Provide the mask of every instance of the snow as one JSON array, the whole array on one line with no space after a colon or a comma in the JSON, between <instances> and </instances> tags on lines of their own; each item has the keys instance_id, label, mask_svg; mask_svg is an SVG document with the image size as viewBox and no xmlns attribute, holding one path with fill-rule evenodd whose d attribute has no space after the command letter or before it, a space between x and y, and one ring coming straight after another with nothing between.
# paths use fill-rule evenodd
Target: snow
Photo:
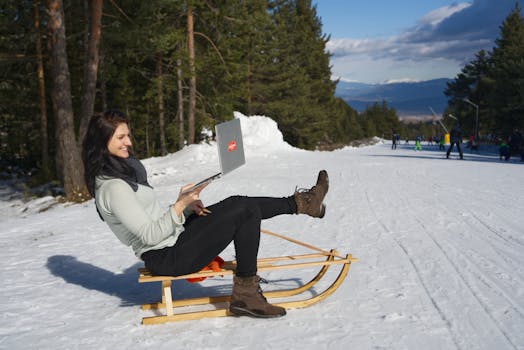
<instances>
[{"instance_id":1,"label":"snow","mask_svg":"<svg viewBox=\"0 0 524 350\"><path fill-rule=\"evenodd\" d=\"M330 191L326 197L327 213L324 219L315 219L302 215L282 216L263 222L263 228L289 236L325 249L336 248L343 254L351 253L360 260L353 264L345 281L331 297L308 308L292 310L283 318L267 320L244 318L219 318L145 326L140 324L141 318L153 313L140 310L140 303L157 301L161 289L157 283L138 284L136 269L142 265L128 248L122 245L98 217L92 201L77 205L53 203L49 197L27 202L16 199L0 202L1 300L0 349L419 349L524 349L524 235L522 214L524 207L524 164L517 161L503 162L494 153L465 154L465 160L458 160L455 152L449 160L433 146L417 152L402 143L396 151L391 150L389 142L358 148L347 148L330 152L313 152L296 149L284 142L275 122L262 116L248 117L236 114L240 118L244 135L247 164L210 185L202 193L203 203L212 203L233 194L286 196L296 187L310 187L319 169L327 169L330 175ZM175 200L181 185L198 180L217 172L218 161L214 143L188 146L178 153L143 161L161 203L167 205ZM176 298L229 292L230 278L213 278L197 285L177 280L172 291ZM265 289L285 288L310 279L316 272L306 269L281 271L261 274L269 283ZM263 234L259 257L307 252L302 248ZM316 292L321 291L334 275L329 273ZM220 256L233 259L233 250L229 247Z\"/></svg>"}]
</instances>

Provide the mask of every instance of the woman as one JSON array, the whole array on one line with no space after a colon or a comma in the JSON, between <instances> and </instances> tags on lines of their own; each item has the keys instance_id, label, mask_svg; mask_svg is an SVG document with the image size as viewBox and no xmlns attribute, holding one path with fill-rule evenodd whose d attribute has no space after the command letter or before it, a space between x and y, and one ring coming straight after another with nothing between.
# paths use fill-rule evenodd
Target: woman
<instances>
[{"instance_id":1,"label":"woman","mask_svg":"<svg viewBox=\"0 0 524 350\"><path fill-rule=\"evenodd\" d=\"M147 268L154 274L175 276L197 272L209 263L233 241L237 263L230 306L232 314L266 318L286 315L286 309L269 304L260 291L257 264L261 220L284 214L304 214L321 218L325 213L324 197L328 190L328 175L324 170L319 173L316 186L308 190L295 191L292 196L282 198L233 196L206 208L200 200L199 195L204 186L187 193L183 190L190 188L191 184L182 187L176 201L168 208L161 208L147 179L146 171L141 162L132 156L130 135L127 117L119 110L109 110L92 118L84 141L82 154L85 170L85 179L90 193L95 199L97 211L122 243L132 247L136 255L144 261Z\"/></svg>"}]
</instances>

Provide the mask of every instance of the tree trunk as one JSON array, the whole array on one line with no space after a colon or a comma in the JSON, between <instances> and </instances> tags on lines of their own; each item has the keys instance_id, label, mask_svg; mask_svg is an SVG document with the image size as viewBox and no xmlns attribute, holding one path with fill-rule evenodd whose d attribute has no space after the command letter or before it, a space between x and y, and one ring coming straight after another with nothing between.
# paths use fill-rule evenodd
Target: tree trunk
<instances>
[{"instance_id":1,"label":"tree trunk","mask_svg":"<svg viewBox=\"0 0 524 350\"><path fill-rule=\"evenodd\" d=\"M159 121L160 145L161 151L161 155L163 156L167 155L167 151L165 135L165 123L164 108L163 89L163 85L162 54L158 52L157 57L157 70L158 92L158 99Z\"/></svg>"},{"instance_id":2,"label":"tree trunk","mask_svg":"<svg viewBox=\"0 0 524 350\"><path fill-rule=\"evenodd\" d=\"M89 30L89 38L87 48L84 75L84 81L81 110L81 119L78 139L80 144L82 143L86 132L89 121L94 111L94 106L96 94L96 88L99 59L99 50L101 34L101 21L103 4L103 0L90 0L91 10Z\"/></svg>"},{"instance_id":3,"label":"tree trunk","mask_svg":"<svg viewBox=\"0 0 524 350\"><path fill-rule=\"evenodd\" d=\"M147 157L150 157L151 155L149 141L149 118L150 112L149 103L148 101L147 108L146 118L145 135L146 151Z\"/></svg>"},{"instance_id":4,"label":"tree trunk","mask_svg":"<svg viewBox=\"0 0 524 350\"><path fill-rule=\"evenodd\" d=\"M34 24L36 33L37 67L37 71L39 91L40 122L41 153L41 169L43 178L48 179L50 176L50 165L47 126L47 112L45 86L42 47L42 39L40 29L40 18L39 13L40 1L36 1L34 8Z\"/></svg>"},{"instance_id":5,"label":"tree trunk","mask_svg":"<svg viewBox=\"0 0 524 350\"><path fill-rule=\"evenodd\" d=\"M51 62L51 74L53 82L52 97L56 124L57 156L59 160L56 164L61 164L62 168L58 172L62 174L62 180L67 201L85 201L88 197L83 175L83 165L75 138L70 76L66 51L66 39L64 21L63 5L62 0L47 0L47 4L49 17L48 27L50 32Z\"/></svg>"},{"instance_id":6,"label":"tree trunk","mask_svg":"<svg viewBox=\"0 0 524 350\"><path fill-rule=\"evenodd\" d=\"M182 87L183 89L182 80L182 64L181 59L177 59L177 84L178 92L177 90L178 98L178 108L177 115L179 123L179 149L182 149L184 146L184 109L183 92Z\"/></svg>"},{"instance_id":7,"label":"tree trunk","mask_svg":"<svg viewBox=\"0 0 524 350\"><path fill-rule=\"evenodd\" d=\"M193 16L191 4L187 6L187 33L189 65L190 72L189 95L188 118L188 144L192 144L195 143L195 120L196 98L196 82L195 63L194 40L194 35Z\"/></svg>"},{"instance_id":8,"label":"tree trunk","mask_svg":"<svg viewBox=\"0 0 524 350\"><path fill-rule=\"evenodd\" d=\"M107 91L106 80L107 78L102 73L101 78L99 83L100 89L100 94L102 106L102 111L106 111L107 109ZM100 67L104 67L104 60L105 56L103 50L101 50L100 53Z\"/></svg>"},{"instance_id":9,"label":"tree trunk","mask_svg":"<svg viewBox=\"0 0 524 350\"><path fill-rule=\"evenodd\" d=\"M247 66L247 90L246 88L247 94L246 99L248 115L253 115L253 108L252 93L251 89L252 85L252 78L251 63L248 63Z\"/></svg>"}]
</instances>

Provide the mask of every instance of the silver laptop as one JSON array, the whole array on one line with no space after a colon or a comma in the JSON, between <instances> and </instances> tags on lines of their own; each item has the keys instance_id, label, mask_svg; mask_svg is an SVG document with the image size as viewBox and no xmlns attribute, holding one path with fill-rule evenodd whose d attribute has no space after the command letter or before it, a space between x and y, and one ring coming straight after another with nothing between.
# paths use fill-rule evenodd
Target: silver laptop
<instances>
[{"instance_id":1,"label":"silver laptop","mask_svg":"<svg viewBox=\"0 0 524 350\"><path fill-rule=\"evenodd\" d=\"M245 160L243 142L241 128L239 119L233 119L233 120L221 123L215 126L217 144L220 167L220 172L205 179L199 182L190 188L182 192L187 193L193 191L199 187L209 183L214 180L219 178L224 175L245 164Z\"/></svg>"}]
</instances>

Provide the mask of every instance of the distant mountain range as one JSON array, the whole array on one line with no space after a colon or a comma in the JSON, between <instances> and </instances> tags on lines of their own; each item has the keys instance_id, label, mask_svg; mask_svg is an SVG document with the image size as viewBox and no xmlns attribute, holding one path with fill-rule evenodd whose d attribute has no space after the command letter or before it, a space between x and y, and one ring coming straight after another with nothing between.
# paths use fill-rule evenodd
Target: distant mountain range
<instances>
[{"instance_id":1,"label":"distant mountain range","mask_svg":"<svg viewBox=\"0 0 524 350\"><path fill-rule=\"evenodd\" d=\"M375 101L380 103L385 100L388 106L396 109L397 113L401 119L416 118L425 118L433 116L429 107L433 108L437 115L441 115L447 106L447 98L443 93L446 87L446 83L453 80L444 78L419 82L407 82L376 84L370 84L340 81L337 86L336 95L344 100L353 108L360 112L364 111L366 106L374 103Z\"/></svg>"}]
</instances>

